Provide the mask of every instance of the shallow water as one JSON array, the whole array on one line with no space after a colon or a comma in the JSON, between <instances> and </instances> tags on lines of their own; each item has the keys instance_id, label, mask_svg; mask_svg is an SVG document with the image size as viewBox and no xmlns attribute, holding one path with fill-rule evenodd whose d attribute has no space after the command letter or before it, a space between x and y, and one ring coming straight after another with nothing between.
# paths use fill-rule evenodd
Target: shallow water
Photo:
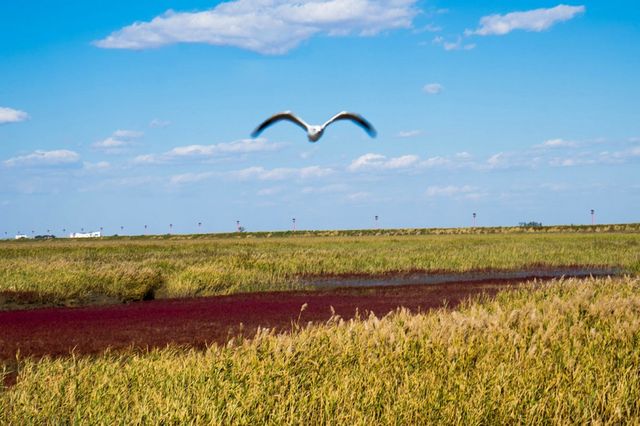
<instances>
[{"instance_id":1,"label":"shallow water","mask_svg":"<svg viewBox=\"0 0 640 426\"><path fill-rule=\"evenodd\" d=\"M458 273L454 272L434 272L392 273L381 275L359 275L311 278L304 281L305 284L315 288L373 287L386 286L421 285L470 282L489 281L527 280L538 279L600 277L623 275L624 271L620 268L604 267L579 267L536 268L506 271L502 270L474 271Z\"/></svg>"}]
</instances>

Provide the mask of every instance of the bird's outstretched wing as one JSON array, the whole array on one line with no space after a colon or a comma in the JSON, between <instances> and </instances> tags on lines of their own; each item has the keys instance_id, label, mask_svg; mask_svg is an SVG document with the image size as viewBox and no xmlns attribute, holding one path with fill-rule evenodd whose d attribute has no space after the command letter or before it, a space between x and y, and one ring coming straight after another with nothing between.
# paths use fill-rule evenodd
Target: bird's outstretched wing
<instances>
[{"instance_id":1,"label":"bird's outstretched wing","mask_svg":"<svg viewBox=\"0 0 640 426\"><path fill-rule=\"evenodd\" d=\"M350 120L354 122L364 129L371 137L376 137L377 133L374 127L365 119L361 115L354 113L344 111L337 114L333 117L323 124L323 128L338 120Z\"/></svg>"},{"instance_id":2,"label":"bird's outstretched wing","mask_svg":"<svg viewBox=\"0 0 640 426\"><path fill-rule=\"evenodd\" d=\"M252 132L251 136L255 138L265 129L274 123L281 120L286 120L294 123L302 128L306 131L308 131L308 124L294 114L290 111L286 111L284 112L276 113L262 123Z\"/></svg>"}]
</instances>

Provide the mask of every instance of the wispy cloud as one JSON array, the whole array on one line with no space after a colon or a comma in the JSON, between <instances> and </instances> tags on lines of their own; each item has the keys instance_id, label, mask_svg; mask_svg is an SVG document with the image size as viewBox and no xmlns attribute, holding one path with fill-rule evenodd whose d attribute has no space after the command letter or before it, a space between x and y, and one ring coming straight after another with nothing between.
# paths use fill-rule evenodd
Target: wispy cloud
<instances>
[{"instance_id":1,"label":"wispy cloud","mask_svg":"<svg viewBox=\"0 0 640 426\"><path fill-rule=\"evenodd\" d=\"M635 161L640 159L640 147L633 147L623 150L594 152L588 151L579 152L561 157L559 156L551 158L548 163L550 166L561 167L567 167L604 164L622 164L631 161Z\"/></svg>"},{"instance_id":2,"label":"wispy cloud","mask_svg":"<svg viewBox=\"0 0 640 426\"><path fill-rule=\"evenodd\" d=\"M14 123L23 121L28 120L29 116L26 112L6 107L0 107L0 124Z\"/></svg>"},{"instance_id":3,"label":"wispy cloud","mask_svg":"<svg viewBox=\"0 0 640 426\"><path fill-rule=\"evenodd\" d=\"M149 126L151 128L163 128L168 126L172 124L171 123L170 121L158 119L157 118L150 121Z\"/></svg>"},{"instance_id":4,"label":"wispy cloud","mask_svg":"<svg viewBox=\"0 0 640 426\"><path fill-rule=\"evenodd\" d=\"M283 191L284 191L284 188L280 186L276 186L278 187L273 187L263 188L259 190L258 189L257 195L262 196L267 196L265 197L277 195Z\"/></svg>"},{"instance_id":5,"label":"wispy cloud","mask_svg":"<svg viewBox=\"0 0 640 426\"><path fill-rule=\"evenodd\" d=\"M423 89L424 92L430 95L434 95L442 93L444 90L444 86L438 83L429 83L424 86Z\"/></svg>"},{"instance_id":6,"label":"wispy cloud","mask_svg":"<svg viewBox=\"0 0 640 426\"><path fill-rule=\"evenodd\" d=\"M94 162L84 162L83 165L83 169L87 170L88 171L102 171L107 170L111 168L111 164L109 162L105 161Z\"/></svg>"},{"instance_id":7,"label":"wispy cloud","mask_svg":"<svg viewBox=\"0 0 640 426\"><path fill-rule=\"evenodd\" d=\"M556 139L550 139L540 144L534 146L534 148L544 149L565 148L575 148L579 146L578 142L566 140L564 139L558 138Z\"/></svg>"},{"instance_id":8,"label":"wispy cloud","mask_svg":"<svg viewBox=\"0 0 640 426\"><path fill-rule=\"evenodd\" d=\"M61 149L63 150L53 150L49 151L37 150L32 153L26 155L14 157L4 161L4 164L8 167L44 167L53 166L74 165L79 163L80 155L74 151Z\"/></svg>"},{"instance_id":9,"label":"wispy cloud","mask_svg":"<svg viewBox=\"0 0 640 426\"><path fill-rule=\"evenodd\" d=\"M135 163L142 164L160 164L167 163L179 160L185 161L186 160L204 160L236 154L242 154L262 152L276 151L282 148L286 144L269 142L263 138L257 139L244 139L235 141L209 145L191 145L176 147L162 154L148 154L137 156L134 160Z\"/></svg>"},{"instance_id":10,"label":"wispy cloud","mask_svg":"<svg viewBox=\"0 0 640 426\"><path fill-rule=\"evenodd\" d=\"M162 187L166 182L165 178L154 176L146 176L131 176L111 178L102 180L95 182L89 182L85 185L79 188L79 192L86 192L112 190L120 191L123 188L144 188L147 190L155 190Z\"/></svg>"},{"instance_id":11,"label":"wispy cloud","mask_svg":"<svg viewBox=\"0 0 640 426\"><path fill-rule=\"evenodd\" d=\"M425 194L428 198L443 197L451 198L474 199L481 198L487 194L483 192L476 187L468 185L459 186L453 185L439 186L435 185L427 187Z\"/></svg>"},{"instance_id":12,"label":"wispy cloud","mask_svg":"<svg viewBox=\"0 0 640 426\"><path fill-rule=\"evenodd\" d=\"M419 130L415 129L417 130L412 130L400 131L396 136L396 137L401 138L409 138L421 135L423 130Z\"/></svg>"},{"instance_id":13,"label":"wispy cloud","mask_svg":"<svg viewBox=\"0 0 640 426\"><path fill-rule=\"evenodd\" d=\"M215 172L204 172L200 173L186 173L182 174L174 175L169 178L169 183L172 185L181 185L195 183L211 178L217 175Z\"/></svg>"},{"instance_id":14,"label":"wispy cloud","mask_svg":"<svg viewBox=\"0 0 640 426\"><path fill-rule=\"evenodd\" d=\"M351 202L360 202L367 201L371 199L372 195L370 192L362 191L358 191L360 192L349 193L351 194L346 195L346 199Z\"/></svg>"},{"instance_id":15,"label":"wispy cloud","mask_svg":"<svg viewBox=\"0 0 640 426\"><path fill-rule=\"evenodd\" d=\"M105 139L94 143L92 146L95 149L103 151L110 154L123 152L125 148L131 145L135 139L142 137L144 133L139 131L131 130L116 130L112 135Z\"/></svg>"},{"instance_id":16,"label":"wispy cloud","mask_svg":"<svg viewBox=\"0 0 640 426\"><path fill-rule=\"evenodd\" d=\"M477 44L465 42L462 36L458 36L454 41L447 40L441 36L436 36L433 40L433 44L442 46L444 50L448 51L459 50L471 50L475 48Z\"/></svg>"},{"instance_id":17,"label":"wispy cloud","mask_svg":"<svg viewBox=\"0 0 640 426\"><path fill-rule=\"evenodd\" d=\"M345 184L341 183L333 184L319 186L307 186L302 189L302 194L326 194L344 192L349 190L349 186Z\"/></svg>"},{"instance_id":18,"label":"wispy cloud","mask_svg":"<svg viewBox=\"0 0 640 426\"><path fill-rule=\"evenodd\" d=\"M363 170L382 169L386 169L390 170L397 169L403 169L408 168L414 165L419 161L419 157L415 155L406 155L398 157L390 158L380 154L371 153L367 153L353 160L347 168L349 171L354 172Z\"/></svg>"},{"instance_id":19,"label":"wispy cloud","mask_svg":"<svg viewBox=\"0 0 640 426\"><path fill-rule=\"evenodd\" d=\"M103 48L134 49L154 48L177 43L200 43L224 46L233 46L265 54L283 54L315 35L343 36L351 34L371 36L387 30L411 27L413 18L418 12L415 0L303 0L296 2L285 0L236 0L221 3L209 10L197 12L177 12L170 10L148 22L136 22L113 33L101 40L95 42L96 46Z\"/></svg>"},{"instance_id":20,"label":"wispy cloud","mask_svg":"<svg viewBox=\"0 0 640 426\"><path fill-rule=\"evenodd\" d=\"M324 177L334 173L334 169L317 166L312 166L300 168L281 168L267 169L260 166L256 166L230 172L227 174L231 179L244 181L249 180L273 181L291 179L311 179Z\"/></svg>"},{"instance_id":21,"label":"wispy cloud","mask_svg":"<svg viewBox=\"0 0 640 426\"><path fill-rule=\"evenodd\" d=\"M576 16L585 12L585 6L571 6L561 4L551 8L542 8L533 10L513 12L502 15L496 14L485 16L480 19L479 27L475 30L469 30L465 31L465 35L477 35L481 36L496 35L505 35L515 30L521 30L533 32L538 32L546 30L558 23L570 20Z\"/></svg>"},{"instance_id":22,"label":"wispy cloud","mask_svg":"<svg viewBox=\"0 0 640 426\"><path fill-rule=\"evenodd\" d=\"M425 33L425 32L434 33L442 31L443 28L434 24L430 23L420 28L417 28L412 31L416 34Z\"/></svg>"}]
</instances>

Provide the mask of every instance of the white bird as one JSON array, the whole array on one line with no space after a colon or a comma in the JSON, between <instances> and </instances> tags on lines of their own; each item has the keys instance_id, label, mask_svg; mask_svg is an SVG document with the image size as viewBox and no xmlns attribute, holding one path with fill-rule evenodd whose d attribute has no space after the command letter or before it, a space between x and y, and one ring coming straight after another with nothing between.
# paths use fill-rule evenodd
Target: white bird
<instances>
[{"instance_id":1,"label":"white bird","mask_svg":"<svg viewBox=\"0 0 640 426\"><path fill-rule=\"evenodd\" d=\"M309 125L290 111L286 111L275 114L266 120L261 124L252 132L251 136L255 138L265 129L277 121L284 120L290 121L304 129L307 133L309 142L315 142L319 140L323 134L327 126L336 121L341 120L351 120L362 128L372 137L376 137L376 131L368 121L358 114L344 111L337 114L322 125Z\"/></svg>"}]
</instances>

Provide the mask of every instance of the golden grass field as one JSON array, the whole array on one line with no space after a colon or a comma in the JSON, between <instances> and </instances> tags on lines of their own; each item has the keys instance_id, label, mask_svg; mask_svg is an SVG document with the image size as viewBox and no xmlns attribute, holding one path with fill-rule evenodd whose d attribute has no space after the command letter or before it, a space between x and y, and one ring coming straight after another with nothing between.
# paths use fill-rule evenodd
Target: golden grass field
<instances>
[{"instance_id":1,"label":"golden grass field","mask_svg":"<svg viewBox=\"0 0 640 426\"><path fill-rule=\"evenodd\" d=\"M525 229L519 228L479 228L475 230L416 230L360 231L301 233L292 237L291 233L267 234L113 238L95 240L11 241L0 242L0 293L29 292L36 302L52 304L82 304L105 296L113 301L140 300L151 294L157 298L215 295L246 292L299 289L305 287L302 278L311 275L344 274L368 274L409 271L467 271L481 269L516 269L530 266L599 265L617 266L631 272L640 271L640 225L608 225L593 227Z\"/></svg>"},{"instance_id":2,"label":"golden grass field","mask_svg":"<svg viewBox=\"0 0 640 426\"><path fill-rule=\"evenodd\" d=\"M253 340L230 342L226 347L212 346L206 351L172 348L150 351L23 361L16 386L0 391L0 424L59 424L80 423L119 424L443 424L564 424L568 423L623 424L640 422L640 279L628 278L554 281L499 294L495 300L476 300L455 311L442 309L419 315L401 311L382 318L371 317L346 321L336 318L325 324L298 327L291 334L274 335L266 329Z\"/></svg>"},{"instance_id":3,"label":"golden grass field","mask_svg":"<svg viewBox=\"0 0 640 426\"><path fill-rule=\"evenodd\" d=\"M621 267L627 275L615 278L565 279L526 285L485 298L472 300L455 310L445 308L419 313L400 310L381 318L369 316L310 324L294 323L287 334L262 329L254 339L231 339L227 345L212 345L206 350L177 347L148 350L135 349L91 355L35 359L18 357L0 366L0 375L19 374L0 390L0 424L430 424L533 424L552 423L639 424L640 416L640 230L635 225L622 229L592 228L578 232L560 230L459 233L401 233L317 235L174 236L163 238L110 238L93 241L0 242L0 292L34 292L42 301L73 305L100 293L119 300L139 300L151 287L157 297L178 297L294 289L303 286L301 277L331 274L373 274L394 271L463 271L483 269L513 269L544 265L593 265Z\"/></svg>"}]
</instances>

